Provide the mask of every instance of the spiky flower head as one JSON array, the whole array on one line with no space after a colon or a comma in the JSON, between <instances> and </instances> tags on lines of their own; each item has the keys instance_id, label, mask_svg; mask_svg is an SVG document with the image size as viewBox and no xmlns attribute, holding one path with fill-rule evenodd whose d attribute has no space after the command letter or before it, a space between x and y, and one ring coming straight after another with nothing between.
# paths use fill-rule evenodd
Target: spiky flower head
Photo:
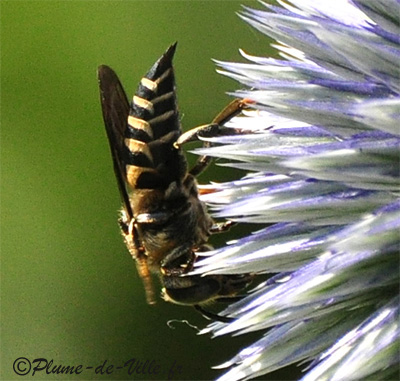
<instances>
[{"instance_id":1,"label":"spiky flower head","mask_svg":"<svg viewBox=\"0 0 400 381\"><path fill-rule=\"evenodd\" d=\"M389 378L398 376L400 331L399 324L399 251L400 203L399 199L400 119L400 2L395 0L337 0L333 1L291 0L292 6L282 1L279 7L262 3L264 10L245 8L240 17L261 32L275 39L282 59L256 57L241 53L250 63L217 62L224 74L240 82L246 88L234 93L236 97L249 99L249 108L226 125L236 133L210 139L212 148L197 149L197 153L227 159L225 165L246 170L248 175L237 181L209 185L215 191L202 198L210 204L215 216L247 223L264 223L266 227L210 253L196 265L195 274L269 273L275 275L243 298L230 306L222 313L236 319L231 323L214 322L204 330L216 336L259 331L261 338L221 367L232 367L219 380L238 380L254 378L290 364L310 362L304 380L336 380Z\"/></svg>"}]
</instances>

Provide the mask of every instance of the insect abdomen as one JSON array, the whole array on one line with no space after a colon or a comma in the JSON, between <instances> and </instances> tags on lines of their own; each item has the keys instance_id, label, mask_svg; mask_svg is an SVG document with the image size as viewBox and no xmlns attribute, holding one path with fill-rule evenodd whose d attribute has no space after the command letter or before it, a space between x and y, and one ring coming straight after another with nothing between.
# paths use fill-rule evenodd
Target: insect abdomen
<instances>
[{"instance_id":1,"label":"insect abdomen","mask_svg":"<svg viewBox=\"0 0 400 381\"><path fill-rule=\"evenodd\" d=\"M124 141L126 149L123 160L126 166L126 180L132 189L166 189L172 181L182 181L187 169L186 161L180 149L173 148L173 144L181 134L181 130L177 105L174 74L172 65L172 61L176 46L174 43L153 66L142 79L134 96L131 101L127 127Z\"/></svg>"}]
</instances>

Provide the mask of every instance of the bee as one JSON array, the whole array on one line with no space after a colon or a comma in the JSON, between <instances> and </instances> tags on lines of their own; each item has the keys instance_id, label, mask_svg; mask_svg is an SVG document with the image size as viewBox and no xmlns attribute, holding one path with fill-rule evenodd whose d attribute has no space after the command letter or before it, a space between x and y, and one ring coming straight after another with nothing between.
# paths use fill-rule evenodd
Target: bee
<instances>
[{"instance_id":1,"label":"bee","mask_svg":"<svg viewBox=\"0 0 400 381\"><path fill-rule=\"evenodd\" d=\"M190 171L180 145L203 136L216 134L224 122L241 111L241 103L235 100L210 124L199 127L182 134L177 102L174 71L172 62L176 47L176 43L169 47L141 80L130 103L116 74L110 67L103 65L98 68L98 74L102 111L118 186L122 201L122 208L119 223L125 243L136 264L138 272L143 281L148 304L155 304L151 273L158 274L163 285L162 296L166 301L186 305L193 305L201 309L200 305L215 299L234 296L249 283L249 276L243 275L183 276L191 270L197 258L196 253L207 250L207 242L210 234L228 229L233 223L229 222L216 224L208 213L205 205L200 200L195 176L202 172L210 161L209 157L201 157Z\"/></svg>"}]
</instances>

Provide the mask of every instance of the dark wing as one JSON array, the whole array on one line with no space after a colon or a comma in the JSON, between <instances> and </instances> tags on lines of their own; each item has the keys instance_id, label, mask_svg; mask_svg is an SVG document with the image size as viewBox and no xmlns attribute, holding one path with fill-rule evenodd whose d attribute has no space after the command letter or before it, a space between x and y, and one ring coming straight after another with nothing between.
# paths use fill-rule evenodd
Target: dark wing
<instances>
[{"instance_id":1,"label":"dark wing","mask_svg":"<svg viewBox=\"0 0 400 381\"><path fill-rule=\"evenodd\" d=\"M124 138L126 131L129 112L129 103L125 92L115 72L109 66L103 65L98 67L98 76L100 91L100 96L103 116L111 152L116 177L124 208L129 217L133 219L133 213L130 204L126 186L126 176L125 165L120 154L125 150Z\"/></svg>"}]
</instances>

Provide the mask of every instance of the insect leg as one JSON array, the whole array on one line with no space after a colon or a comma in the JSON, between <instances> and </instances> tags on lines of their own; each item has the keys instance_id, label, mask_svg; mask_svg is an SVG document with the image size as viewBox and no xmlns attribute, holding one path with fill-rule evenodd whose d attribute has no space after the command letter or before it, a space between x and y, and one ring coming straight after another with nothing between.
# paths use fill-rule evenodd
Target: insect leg
<instances>
[{"instance_id":1,"label":"insect leg","mask_svg":"<svg viewBox=\"0 0 400 381\"><path fill-rule=\"evenodd\" d=\"M211 123L199 126L188 131L182 134L174 144L175 147L177 148L186 143L194 141L199 140L200 137L210 137L215 136L221 132L221 127L227 122L242 111L246 104L247 100L236 99L231 102L215 117Z\"/></svg>"},{"instance_id":2,"label":"insect leg","mask_svg":"<svg viewBox=\"0 0 400 381\"><path fill-rule=\"evenodd\" d=\"M131 219L129 223L122 218L119 221L119 222L124 239L127 247L136 264L137 270L142 281L144 286L146 296L146 300L148 304L156 304L155 297L151 277L145 252L138 239L138 234L135 220Z\"/></svg>"},{"instance_id":3,"label":"insect leg","mask_svg":"<svg viewBox=\"0 0 400 381\"><path fill-rule=\"evenodd\" d=\"M225 323L230 323L236 320L235 318L224 316L219 315L219 314L208 311L199 305L197 304L193 306L196 310L197 311L204 317L209 320L218 321Z\"/></svg>"},{"instance_id":4,"label":"insect leg","mask_svg":"<svg viewBox=\"0 0 400 381\"><path fill-rule=\"evenodd\" d=\"M197 127L182 134L174 144L175 149L186 143L197 140L201 137L212 137L221 134L223 125L241 112L248 102L248 99L236 99L231 102L213 119L212 123ZM205 170L213 158L206 156L201 156L189 173L196 176ZM204 142L204 147L210 147L212 143L208 142ZM231 134L233 130L229 130Z\"/></svg>"},{"instance_id":5,"label":"insect leg","mask_svg":"<svg viewBox=\"0 0 400 381\"><path fill-rule=\"evenodd\" d=\"M219 233L224 232L228 230L233 226L237 224L236 222L232 221L225 221L227 222L215 223L213 224L210 229L210 233L214 234L215 233Z\"/></svg>"},{"instance_id":6,"label":"insect leg","mask_svg":"<svg viewBox=\"0 0 400 381\"><path fill-rule=\"evenodd\" d=\"M200 137L212 137L218 135L220 129L220 125L216 123L210 123L212 124L207 124L196 127L182 134L174 144L174 148L178 148L183 144L199 140Z\"/></svg>"}]
</instances>

